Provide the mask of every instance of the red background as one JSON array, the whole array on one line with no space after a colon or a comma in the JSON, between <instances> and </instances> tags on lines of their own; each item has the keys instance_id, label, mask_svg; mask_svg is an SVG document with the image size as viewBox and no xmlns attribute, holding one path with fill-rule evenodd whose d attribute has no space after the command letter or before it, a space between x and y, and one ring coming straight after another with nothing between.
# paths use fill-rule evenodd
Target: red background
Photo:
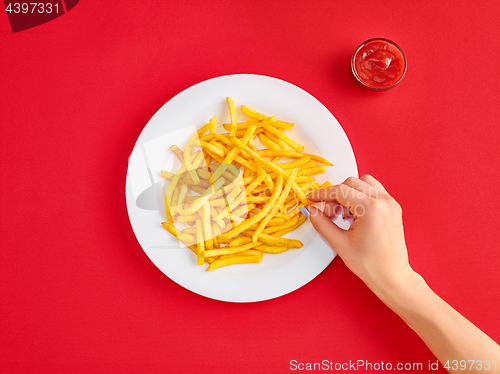
<instances>
[{"instance_id":1,"label":"red background","mask_svg":"<svg viewBox=\"0 0 500 374\"><path fill-rule=\"evenodd\" d=\"M496 1L227 1L177 1L117 2L82 0L71 12L39 27L13 34L4 11L0 16L0 237L0 373L172 372L265 373L290 372L290 361L307 362L360 360L427 364L436 360L417 335L386 307L337 258L321 275L295 292L273 300L249 304L232 304L204 298L180 287L158 270L142 251L128 222L124 193L127 159L137 138L149 118L170 98L193 84L216 76L237 73L263 74L289 81L314 95L335 115L348 135L356 155L360 174L370 173L381 181L403 207L406 236L411 264L442 297L494 339L500 342L499 254L499 120L500 2ZM350 56L361 42L376 35L395 40L406 51L409 69L400 86L387 92L372 92L357 85L350 73Z\"/></svg>"}]
</instances>

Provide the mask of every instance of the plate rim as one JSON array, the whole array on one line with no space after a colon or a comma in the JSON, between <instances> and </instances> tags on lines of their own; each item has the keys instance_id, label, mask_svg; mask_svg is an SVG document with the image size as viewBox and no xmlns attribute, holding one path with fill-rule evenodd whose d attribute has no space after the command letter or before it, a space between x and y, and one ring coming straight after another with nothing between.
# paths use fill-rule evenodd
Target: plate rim
<instances>
[{"instance_id":1,"label":"plate rim","mask_svg":"<svg viewBox=\"0 0 500 374\"><path fill-rule=\"evenodd\" d=\"M240 79L256 77L274 82L278 84L284 84L299 90L309 98L313 100L327 111L328 115L332 117L345 138L348 147L350 151L352 166L355 171L354 175L358 177L358 171L356 158L350 142L344 129L330 110L314 96L302 88L294 84L276 77L258 74L229 74L210 78L199 82L188 87L178 93L164 103L149 119L142 129L134 144L132 152L137 148L149 124L167 105L171 105L180 97L186 95L189 91L194 90L201 85L208 85L215 81L234 78ZM284 292L279 292L274 295L269 296L238 300L211 295L203 291L196 290L182 283L168 274L153 260L144 247L134 225L131 211L129 207L129 201L128 197L130 192L129 182L130 174L130 166L128 163L125 181L125 200L128 218L137 241L146 255L163 274L180 286L198 295L216 300L228 302L245 303L255 302L269 300L283 296L292 292L304 286L314 279L325 270L337 255L332 249L333 257L316 274L296 287L294 286ZM319 239L326 243L324 239L317 233L313 240Z\"/></svg>"}]
</instances>

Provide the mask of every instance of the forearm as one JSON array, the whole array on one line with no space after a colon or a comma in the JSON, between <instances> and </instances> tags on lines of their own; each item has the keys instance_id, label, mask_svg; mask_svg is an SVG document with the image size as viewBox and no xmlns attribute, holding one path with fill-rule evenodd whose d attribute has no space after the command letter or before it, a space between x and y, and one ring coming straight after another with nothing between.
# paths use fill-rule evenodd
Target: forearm
<instances>
[{"instance_id":1,"label":"forearm","mask_svg":"<svg viewBox=\"0 0 500 374\"><path fill-rule=\"evenodd\" d=\"M366 283L369 288L390 308L402 318L423 340L443 365L450 361L448 371L453 372L500 372L500 347L471 323L435 294L420 276L412 270L409 264L402 223L402 208L387 192L381 183L369 175L364 175L361 179L349 178L339 185L319 189L308 195L309 200L316 202L325 202L324 212L310 205L311 221L316 230L328 241L350 270ZM354 214L354 222L346 232L332 222L338 206L348 207Z\"/></svg>"},{"instance_id":2,"label":"forearm","mask_svg":"<svg viewBox=\"0 0 500 374\"><path fill-rule=\"evenodd\" d=\"M467 362L467 371L459 369L455 372L495 372L500 373L500 346L445 302L431 290L420 275L413 273L404 284L393 287L373 287L372 289L383 302L403 319L421 338L443 365L449 360L450 365L453 360ZM485 370L486 362L489 362L490 370ZM472 364L472 360L476 360L476 364ZM496 361L496 371L494 361Z\"/></svg>"}]
</instances>

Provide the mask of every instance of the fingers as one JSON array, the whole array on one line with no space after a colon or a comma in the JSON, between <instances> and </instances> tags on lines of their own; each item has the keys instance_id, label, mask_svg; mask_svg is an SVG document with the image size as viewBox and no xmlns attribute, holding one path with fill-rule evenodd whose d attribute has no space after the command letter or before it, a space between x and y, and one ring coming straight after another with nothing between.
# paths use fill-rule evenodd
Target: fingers
<instances>
[{"instance_id":1,"label":"fingers","mask_svg":"<svg viewBox=\"0 0 500 374\"><path fill-rule=\"evenodd\" d=\"M329 202L333 201L337 202L343 206L352 207L359 205L363 205L366 199L371 199L371 197L358 190L351 187L343 183L338 185L319 189L314 191L308 195L308 199L319 202L324 201Z\"/></svg>"},{"instance_id":2,"label":"fingers","mask_svg":"<svg viewBox=\"0 0 500 374\"><path fill-rule=\"evenodd\" d=\"M325 203L323 211L323 214L330 218L330 219L334 219L339 216L343 213L343 208L339 203L332 201L330 201Z\"/></svg>"},{"instance_id":3,"label":"fingers","mask_svg":"<svg viewBox=\"0 0 500 374\"><path fill-rule=\"evenodd\" d=\"M373 198L377 198L379 194L379 192L378 187L374 186L366 181L365 179L366 175L359 179L352 177L346 179L343 183L344 184L364 194ZM373 177L372 178L374 181Z\"/></svg>"},{"instance_id":4,"label":"fingers","mask_svg":"<svg viewBox=\"0 0 500 374\"><path fill-rule=\"evenodd\" d=\"M344 209L342 205L341 206L338 202L331 201L327 202L323 202L319 204L311 205L308 207L313 206L323 212L324 215L333 220L339 216L342 215L344 219L349 217L350 213L348 209ZM303 214L309 219L309 211L305 207L299 208Z\"/></svg>"},{"instance_id":5,"label":"fingers","mask_svg":"<svg viewBox=\"0 0 500 374\"><path fill-rule=\"evenodd\" d=\"M314 206L309 206L310 216L310 220L313 226L316 230L330 245L333 249L335 251L342 257L342 252L344 252L348 246L349 242L344 230L340 229L337 225L333 223L331 219L318 209Z\"/></svg>"},{"instance_id":6,"label":"fingers","mask_svg":"<svg viewBox=\"0 0 500 374\"><path fill-rule=\"evenodd\" d=\"M359 178L363 181L374 187L375 187L383 193L388 194L388 193L382 184L372 176L368 174L367 174Z\"/></svg>"},{"instance_id":7,"label":"fingers","mask_svg":"<svg viewBox=\"0 0 500 374\"><path fill-rule=\"evenodd\" d=\"M365 214L376 202L379 197L386 197L390 196L385 189L382 184L370 175L365 175L359 179L352 177L348 178L341 184L334 186L319 189L314 191L308 195L308 199L315 202L326 202L324 214L328 218L333 219L341 213L340 206L348 207L350 212L355 219Z\"/></svg>"},{"instance_id":8,"label":"fingers","mask_svg":"<svg viewBox=\"0 0 500 374\"><path fill-rule=\"evenodd\" d=\"M335 201L337 192L337 186L329 186L331 187L326 187L318 189L310 193L307 198L312 201L318 201L316 202L327 201Z\"/></svg>"},{"instance_id":9,"label":"fingers","mask_svg":"<svg viewBox=\"0 0 500 374\"><path fill-rule=\"evenodd\" d=\"M376 188L368 183L359 179L352 177L345 180L342 184L319 189L312 192L308 197L311 201L333 201L337 200L339 189L340 186L344 185L356 190L368 196L376 198L377 192Z\"/></svg>"},{"instance_id":10,"label":"fingers","mask_svg":"<svg viewBox=\"0 0 500 374\"><path fill-rule=\"evenodd\" d=\"M370 175L364 175L359 179L352 177L347 178L342 184L352 188L367 196L377 199L380 194L389 195L381 183ZM308 197L311 201L338 201L337 198L339 191L339 185L333 186L319 189L312 192Z\"/></svg>"},{"instance_id":11,"label":"fingers","mask_svg":"<svg viewBox=\"0 0 500 374\"><path fill-rule=\"evenodd\" d=\"M366 211L370 209L371 205L377 201L376 199L369 196L359 191L344 184L337 185L338 191L336 201L346 208L347 206L355 219L359 217L364 215Z\"/></svg>"}]
</instances>

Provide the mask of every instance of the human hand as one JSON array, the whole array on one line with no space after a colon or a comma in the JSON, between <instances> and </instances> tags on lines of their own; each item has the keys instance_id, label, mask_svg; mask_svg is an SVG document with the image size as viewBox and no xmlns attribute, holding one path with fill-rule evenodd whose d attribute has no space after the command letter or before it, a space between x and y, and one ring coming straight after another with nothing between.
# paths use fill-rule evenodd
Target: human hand
<instances>
[{"instance_id":1,"label":"human hand","mask_svg":"<svg viewBox=\"0 0 500 374\"><path fill-rule=\"evenodd\" d=\"M312 201L326 203L323 212L313 205L309 206L311 224L315 228L339 255L350 270L365 282L369 288L377 294L386 289L395 287L405 282L414 273L409 264L402 223L402 211L400 205L387 192L380 182L368 174L359 179L350 177L341 184L316 190L307 197ZM348 230L343 230L331 221L342 212L342 206L347 207L354 217L354 222Z\"/></svg>"},{"instance_id":2,"label":"human hand","mask_svg":"<svg viewBox=\"0 0 500 374\"><path fill-rule=\"evenodd\" d=\"M361 179L349 178L341 184L313 191L308 197L313 202L326 202L323 212L313 205L309 206L310 219L314 227L330 244L343 260L348 268L364 281L367 285L383 302L403 319L422 339L443 365L454 360L461 362L475 356L480 362L500 360L500 346L460 314L432 291L421 276L412 270L408 262L408 256L404 238L401 207L387 192L379 182L369 175L364 175ZM342 230L331 221L342 212L342 206L348 208L354 217L354 222L348 230ZM498 372L497 367L490 366L493 372ZM470 372L482 372L480 367ZM459 372L451 368L450 372Z\"/></svg>"}]
</instances>

